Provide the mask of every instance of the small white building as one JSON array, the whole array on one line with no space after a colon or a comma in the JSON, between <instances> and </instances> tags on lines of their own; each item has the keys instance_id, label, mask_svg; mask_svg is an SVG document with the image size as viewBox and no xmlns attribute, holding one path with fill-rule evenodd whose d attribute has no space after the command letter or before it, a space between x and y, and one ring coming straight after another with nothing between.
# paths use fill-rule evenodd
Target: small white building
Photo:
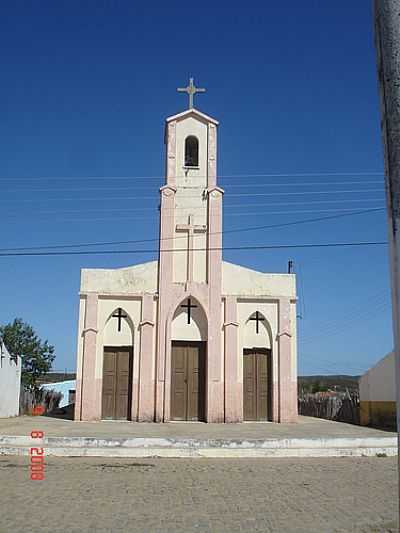
<instances>
[{"instance_id":1,"label":"small white building","mask_svg":"<svg viewBox=\"0 0 400 533\"><path fill-rule=\"evenodd\" d=\"M0 418L10 417L19 415L20 384L21 384L21 362L22 360L20 356L11 356L1 338L0 339Z\"/></svg>"},{"instance_id":2,"label":"small white building","mask_svg":"<svg viewBox=\"0 0 400 533\"><path fill-rule=\"evenodd\" d=\"M382 427L396 427L396 394L395 371L395 359L394 352L390 352L374 366L365 373L359 380L360 402L360 421L361 425L372 425Z\"/></svg>"},{"instance_id":3,"label":"small white building","mask_svg":"<svg viewBox=\"0 0 400 533\"><path fill-rule=\"evenodd\" d=\"M74 403L76 384L76 380L66 380L58 382L50 383L46 383L41 385L41 389L47 390L48 391L52 390L63 395L58 405L59 408L65 407L70 404Z\"/></svg>"}]
</instances>

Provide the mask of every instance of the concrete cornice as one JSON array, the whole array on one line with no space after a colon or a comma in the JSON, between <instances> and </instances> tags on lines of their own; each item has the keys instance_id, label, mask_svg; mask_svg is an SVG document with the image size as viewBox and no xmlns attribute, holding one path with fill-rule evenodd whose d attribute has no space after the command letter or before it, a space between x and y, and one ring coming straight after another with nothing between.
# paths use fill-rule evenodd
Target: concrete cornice
<instances>
[{"instance_id":1,"label":"concrete cornice","mask_svg":"<svg viewBox=\"0 0 400 533\"><path fill-rule=\"evenodd\" d=\"M168 124L170 122L185 118L192 115L196 116L206 121L215 125L218 125L219 123L217 120L206 114L201 112L195 108L191 108L179 113L172 116L166 118L166 123Z\"/></svg>"},{"instance_id":2,"label":"concrete cornice","mask_svg":"<svg viewBox=\"0 0 400 533\"><path fill-rule=\"evenodd\" d=\"M85 328L82 330L82 334L84 335L89 332L94 332L96 334L98 333L98 329L91 327L87 327L89 328Z\"/></svg>"},{"instance_id":3,"label":"concrete cornice","mask_svg":"<svg viewBox=\"0 0 400 533\"><path fill-rule=\"evenodd\" d=\"M147 292L133 293L119 293L115 292L106 293L102 293L95 291L83 291L79 293L79 296L85 297L91 294L97 294L99 298L105 299L116 298L124 299L129 300L129 299L136 300L141 300L144 294L150 294L155 299L159 298L157 292L151 293Z\"/></svg>"},{"instance_id":4,"label":"concrete cornice","mask_svg":"<svg viewBox=\"0 0 400 533\"><path fill-rule=\"evenodd\" d=\"M221 298L227 298L228 296L232 296L236 298L239 304L241 300L266 300L273 301L277 302L281 300L285 300L289 299L291 303L296 303L298 299L297 297L286 296L276 295L263 295L265 294L257 295L252 295L232 294L223 294Z\"/></svg>"},{"instance_id":5,"label":"concrete cornice","mask_svg":"<svg viewBox=\"0 0 400 533\"><path fill-rule=\"evenodd\" d=\"M80 291L78 296L85 297L91 294L97 294L99 298L112 298L135 299L142 299L144 294L151 294L156 301L158 298L158 293L155 291L154 293L146 291L147 292L131 293L119 293L115 292L106 293L95 291ZM281 300L285 300L289 299L291 303L296 303L299 299L295 297L276 295L253 295L231 294L222 294L222 299L225 299L230 296L236 298L238 304L242 300L248 300L261 301L259 300L272 301L277 302ZM184 286L186 284L181 284Z\"/></svg>"},{"instance_id":6,"label":"concrete cornice","mask_svg":"<svg viewBox=\"0 0 400 533\"><path fill-rule=\"evenodd\" d=\"M278 333L276 337L277 337L277 339L285 335L289 337L292 337L292 334L288 333L290 332L285 331L284 332Z\"/></svg>"},{"instance_id":7,"label":"concrete cornice","mask_svg":"<svg viewBox=\"0 0 400 533\"><path fill-rule=\"evenodd\" d=\"M224 328L229 327L227 326L232 326L239 327L239 323L238 322L230 321L228 322L227 322L223 324Z\"/></svg>"},{"instance_id":8,"label":"concrete cornice","mask_svg":"<svg viewBox=\"0 0 400 533\"><path fill-rule=\"evenodd\" d=\"M208 195L215 191L219 192L222 196L223 195L225 191L221 187L217 186L211 186L213 187L208 187L206 190Z\"/></svg>"},{"instance_id":9,"label":"concrete cornice","mask_svg":"<svg viewBox=\"0 0 400 533\"><path fill-rule=\"evenodd\" d=\"M174 193L175 194L177 190L178 189L174 186L170 184L166 184L159 188L161 194L166 193L164 194L168 195L167 192L170 191Z\"/></svg>"},{"instance_id":10,"label":"concrete cornice","mask_svg":"<svg viewBox=\"0 0 400 533\"><path fill-rule=\"evenodd\" d=\"M154 327L155 323L152 321L147 319L142 321L139 324L139 326L140 328L144 326L145 325L149 325L153 327Z\"/></svg>"}]
</instances>

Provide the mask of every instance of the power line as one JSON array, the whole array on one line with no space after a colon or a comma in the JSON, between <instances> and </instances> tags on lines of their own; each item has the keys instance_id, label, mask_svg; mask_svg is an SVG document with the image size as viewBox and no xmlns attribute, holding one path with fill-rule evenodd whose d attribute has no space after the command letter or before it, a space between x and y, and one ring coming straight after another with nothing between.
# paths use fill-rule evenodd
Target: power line
<instances>
[{"instance_id":1,"label":"power line","mask_svg":"<svg viewBox=\"0 0 400 533\"><path fill-rule=\"evenodd\" d=\"M234 193L225 195L228 197L252 197L291 196L325 195L328 194L332 195L337 194L361 194L378 192L383 194L385 192L380 189L366 189L364 190L343 190L321 191L273 192L267 193ZM101 200L114 201L128 201L159 200L153 196L137 196L111 197L105 196L101 197L95 196L97 197L55 198L33 199L32 198L26 199L17 198L13 199L1 199L0 201L6 203L36 203L54 201L97 201ZM184 199L202 199L200 195L188 196L184 195ZM173 207L172 209L187 209L187 207Z\"/></svg>"},{"instance_id":2,"label":"power line","mask_svg":"<svg viewBox=\"0 0 400 533\"><path fill-rule=\"evenodd\" d=\"M364 319L376 317L376 311L382 309L382 310L390 304L387 296L379 292L369 298L361 303L354 306L341 315L340 319L324 321L318 324L318 335L301 337L300 338L301 343L306 345L318 339L322 340L325 336L334 334L343 329L343 324L345 324L347 329L350 324L359 322L360 318Z\"/></svg>"},{"instance_id":3,"label":"power line","mask_svg":"<svg viewBox=\"0 0 400 533\"><path fill-rule=\"evenodd\" d=\"M236 174L219 175L217 179L232 179L255 178L288 177L317 177L321 176L330 177L367 176L384 176L384 171L372 172L355 172L351 171L347 172L324 172L285 173L284 173ZM165 180L165 175L160 175L156 176L46 176L12 176L14 177L4 176L0 177L0 181L27 180L52 180L50 181L63 180L131 180L135 179L140 180ZM190 176L190 179L205 179L209 176L198 175L196 176Z\"/></svg>"},{"instance_id":4,"label":"power line","mask_svg":"<svg viewBox=\"0 0 400 533\"><path fill-rule=\"evenodd\" d=\"M370 242L331 243L309 244L298 244L276 245L253 245L226 247L214 247L194 248L188 249L184 248L180 249L170 249L160 250L160 253L166 253L194 251L236 251L255 250L278 249L299 249L349 247L373 246L380 245L387 245L386 241L375 241ZM128 250L76 251L36 252L9 252L0 253L0 257L11 256L48 256L83 255L108 255L117 254L158 253L159 249L149 249L145 250Z\"/></svg>"},{"instance_id":5,"label":"power line","mask_svg":"<svg viewBox=\"0 0 400 533\"><path fill-rule=\"evenodd\" d=\"M292 202L256 203L251 203L243 202L239 204L227 204L224 206L224 210L228 211L229 209L247 207L265 207L288 206L296 207L303 206L325 204L339 204L343 205L345 203L363 203L374 202L378 199L360 199L325 200L307 200L304 202ZM92 208L88 209L84 207L76 209L43 209L35 210L35 215L67 213L85 213L92 212L97 213L101 210L98 208ZM117 212L118 213L131 213L139 211L150 211L154 212L158 208L155 206L151 207L137 208L107 208L107 213ZM207 206L205 205L201 207L193 207L177 208L175 209L198 210L206 210ZM20 218L19 213L14 213L14 216ZM175 215L167 215L171 217Z\"/></svg>"},{"instance_id":6,"label":"power line","mask_svg":"<svg viewBox=\"0 0 400 533\"><path fill-rule=\"evenodd\" d=\"M337 208L335 209L320 209L298 210L278 211L274 212L270 211L266 214L265 211L250 211L238 213L227 213L224 215L228 217L237 216L243 216L263 214L264 216L284 214L310 213L335 212L354 212L359 210L352 208ZM379 207L371 206L371 211L385 210L385 207ZM264 204L254 204L255 207L261 206Z\"/></svg>"},{"instance_id":7,"label":"power line","mask_svg":"<svg viewBox=\"0 0 400 533\"><path fill-rule=\"evenodd\" d=\"M322 342L325 338L334 336L343 331L344 325L348 329L349 325L360 324L360 319L364 321L368 319L374 319L379 314L389 308L390 304L386 296L380 293L376 293L361 304L354 306L352 310L343 315L340 320L322 322L322 326L327 323L327 327L318 326L318 335L304 338L299 334L299 352L305 348L310 350L309 346L318 342ZM336 356L337 364L318 356L318 361L322 361L328 365L344 365L349 366L348 361L344 361ZM298 357L300 359L307 356L302 355ZM312 356L308 355L310 360Z\"/></svg>"},{"instance_id":8,"label":"power line","mask_svg":"<svg viewBox=\"0 0 400 533\"><path fill-rule=\"evenodd\" d=\"M224 212L224 218L235 217L252 216L259 215L270 216L286 214L289 215L311 213L325 213L330 212L343 213L347 212L352 213L358 212L358 209L354 208L338 208L332 209L328 208L320 209L313 209L274 211L269 211L266 214L265 210L259 211L255 210L239 212ZM109 221L119 222L135 220L154 220L154 215L137 215L118 217L113 215L108 217L67 217L57 218L57 222L66 222L70 223L75 222L79 223L84 222L111 222ZM370 211L381 211L386 208L383 206L370 206ZM70 210L64 212L70 214L82 211ZM255 207L264 206L265 208L265 204L254 204ZM9 215L6 220L14 220ZM15 216L15 220L20 220L20 216ZM50 213L42 213L42 216L47 215ZM52 217L52 221L55 221L54 217ZM42 220L47 223L47 219ZM3 218L3 223L6 221ZM56 214L58 211L54 211ZM172 217L175 215L169 215Z\"/></svg>"},{"instance_id":9,"label":"power line","mask_svg":"<svg viewBox=\"0 0 400 533\"><path fill-rule=\"evenodd\" d=\"M351 213L346 213L328 216L282 223L269 225L253 226L228 230L224 230L220 232L210 232L209 235L237 233L285 227L293 226L307 223L311 223L331 220L358 215L376 212L384 210L384 208L380 209L369 209ZM100 242L84 243L40 246L5 248L0 249L0 252L9 251L32 250L54 249L67 248L89 247L98 246L111 245L134 244L172 240L184 239L188 240L186 235L184 236L180 236L158 239L160 238L133 240Z\"/></svg>"},{"instance_id":10,"label":"power line","mask_svg":"<svg viewBox=\"0 0 400 533\"><path fill-rule=\"evenodd\" d=\"M300 195L323 194L342 194L355 193L359 194L362 193L379 192L384 193L384 189L363 189L361 190L343 190L321 191L304 191L282 192L258 193L228 193L227 196L230 197L244 197L251 196L249 197L258 196L284 196L295 195L302 196Z\"/></svg>"},{"instance_id":11,"label":"power line","mask_svg":"<svg viewBox=\"0 0 400 533\"><path fill-rule=\"evenodd\" d=\"M376 209L370 209L354 212L327 216L289 222L268 225L244 227L236 229L226 230L219 232L210 232L209 235L220 234L227 234L278 228L287 227L303 224L339 219L340 218L372 213L383 211L385 208L380 208ZM176 237L133 240L84 243L82 243L63 245L52 245L28 247L8 248L0 249L0 251L11 251L26 250L47 249L66 248L87 247L109 245L134 244L172 240L187 239L187 236L176 236Z\"/></svg>"},{"instance_id":12,"label":"power line","mask_svg":"<svg viewBox=\"0 0 400 533\"><path fill-rule=\"evenodd\" d=\"M138 190L148 190L149 188L154 189L154 185L139 187L135 185L131 185L127 187L116 187L115 185L111 187L100 187L96 186L72 188L70 187L59 189L61 188L45 188L35 189L37 188L29 189L24 188L14 189L6 189L6 193L33 192L64 192L101 191L125 191L133 189ZM375 180L373 181L369 180L367 181L337 181L330 183L325 181L321 182L308 182L295 184L295 186L311 186L316 185L320 186L325 185L329 186L334 185L348 185L383 184L383 181L379 180ZM244 184L230 184L228 188L247 188L251 186L257 186L258 188L279 187L293 186L293 183L266 183L268 184L250 183Z\"/></svg>"}]
</instances>

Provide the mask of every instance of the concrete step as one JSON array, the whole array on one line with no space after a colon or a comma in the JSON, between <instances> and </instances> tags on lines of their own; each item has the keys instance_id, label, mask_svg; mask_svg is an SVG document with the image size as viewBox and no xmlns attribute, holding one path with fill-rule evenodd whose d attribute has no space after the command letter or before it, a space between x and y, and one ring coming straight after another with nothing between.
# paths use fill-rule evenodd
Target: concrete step
<instances>
[{"instance_id":1,"label":"concrete step","mask_svg":"<svg viewBox=\"0 0 400 533\"><path fill-rule=\"evenodd\" d=\"M260 439L196 439L174 438L120 438L70 437L46 437L42 439L35 439L25 436L0 436L0 455L29 455L31 447L44 447L46 456L64 456L133 457L202 457L215 458L222 457L331 457L394 456L398 454L397 437L323 438L293 438L264 440Z\"/></svg>"}]
</instances>

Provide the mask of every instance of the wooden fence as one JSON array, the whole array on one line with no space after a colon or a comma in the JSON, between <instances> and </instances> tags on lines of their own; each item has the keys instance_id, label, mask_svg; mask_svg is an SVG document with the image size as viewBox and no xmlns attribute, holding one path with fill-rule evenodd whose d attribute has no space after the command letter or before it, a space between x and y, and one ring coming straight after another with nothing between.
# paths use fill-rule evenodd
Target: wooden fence
<instances>
[{"instance_id":1,"label":"wooden fence","mask_svg":"<svg viewBox=\"0 0 400 533\"><path fill-rule=\"evenodd\" d=\"M31 414L34 407L42 406L44 409L44 414L49 413L58 408L60 402L62 398L62 393L51 390L46 390L42 389L34 392L27 389L22 388L20 395L20 415L27 415Z\"/></svg>"},{"instance_id":2,"label":"wooden fence","mask_svg":"<svg viewBox=\"0 0 400 533\"><path fill-rule=\"evenodd\" d=\"M303 415L355 424L360 424L360 408L359 397L357 393L351 393L341 394L336 396L324 397L318 394L308 394L300 395L298 402L299 410L299 414Z\"/></svg>"}]
</instances>

